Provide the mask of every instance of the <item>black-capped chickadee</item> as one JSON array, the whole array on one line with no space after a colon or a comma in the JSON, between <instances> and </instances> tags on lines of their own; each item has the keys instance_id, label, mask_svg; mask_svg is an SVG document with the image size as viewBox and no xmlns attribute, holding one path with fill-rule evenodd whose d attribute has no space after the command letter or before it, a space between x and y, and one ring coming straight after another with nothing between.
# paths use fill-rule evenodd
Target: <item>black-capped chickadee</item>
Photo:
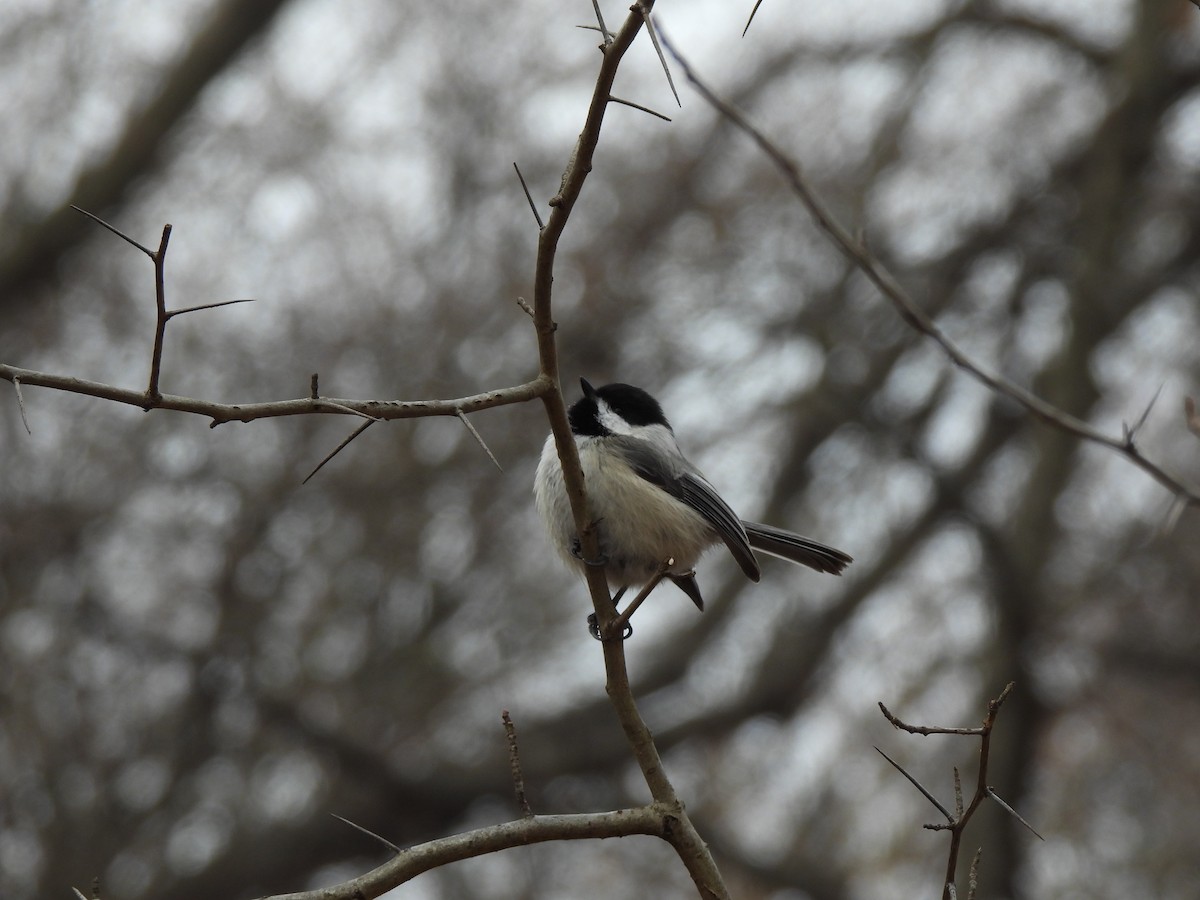
<instances>
[{"instance_id":1,"label":"black-capped chickadee","mask_svg":"<svg viewBox=\"0 0 1200 900\"><path fill-rule=\"evenodd\" d=\"M761 580L755 549L828 573L839 574L853 559L842 551L788 531L740 519L695 466L686 459L658 402L643 389L620 382L597 388L581 378L583 397L569 408L569 422L577 444L592 516L596 522L602 559L592 562L603 566L610 587L618 590L617 599L626 587L644 585L663 571L702 610L704 602L693 573L693 566L707 549L723 542L750 581ZM571 564L585 566L553 436L544 445L535 479L535 501L557 551Z\"/></svg>"}]
</instances>

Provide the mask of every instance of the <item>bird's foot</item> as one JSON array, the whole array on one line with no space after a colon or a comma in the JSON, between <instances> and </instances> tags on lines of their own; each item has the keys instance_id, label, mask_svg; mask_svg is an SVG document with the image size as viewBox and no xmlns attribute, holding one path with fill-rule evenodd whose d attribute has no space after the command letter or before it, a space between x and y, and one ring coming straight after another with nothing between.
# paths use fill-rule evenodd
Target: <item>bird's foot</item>
<instances>
[{"instance_id":1,"label":"bird's foot","mask_svg":"<svg viewBox=\"0 0 1200 900\"><path fill-rule=\"evenodd\" d=\"M603 554L597 559L594 560L584 559L581 544L579 538L574 538L571 542L569 551L572 557L579 560L589 567L596 568L602 568L608 565L609 559Z\"/></svg>"},{"instance_id":2,"label":"bird's foot","mask_svg":"<svg viewBox=\"0 0 1200 900\"><path fill-rule=\"evenodd\" d=\"M587 616L588 631L594 639L598 641L604 640L595 612ZM624 625L619 639L623 641L628 639L632 634L632 626L626 621Z\"/></svg>"},{"instance_id":3,"label":"bird's foot","mask_svg":"<svg viewBox=\"0 0 1200 900\"><path fill-rule=\"evenodd\" d=\"M589 632L595 640L603 640L596 613L588 614L587 620ZM617 605L625 593L627 588L622 586L611 598L614 610L617 610ZM626 622L622 630L621 641L628 639L632 633L632 627Z\"/></svg>"}]
</instances>

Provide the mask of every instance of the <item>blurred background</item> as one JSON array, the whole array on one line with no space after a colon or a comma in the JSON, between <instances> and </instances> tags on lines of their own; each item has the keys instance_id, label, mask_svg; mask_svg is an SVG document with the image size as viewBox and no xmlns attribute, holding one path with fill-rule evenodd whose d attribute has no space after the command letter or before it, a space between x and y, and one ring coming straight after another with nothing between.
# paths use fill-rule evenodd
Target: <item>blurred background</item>
<instances>
[{"instance_id":1,"label":"blurred background","mask_svg":"<svg viewBox=\"0 0 1200 900\"><path fill-rule=\"evenodd\" d=\"M644 34L621 69L615 93L673 116L672 123L611 106L592 173L564 237L554 285L565 392L577 397L577 377L636 382L660 397L688 453L743 515L803 531L857 558L841 579L768 561L755 587L719 552L701 567L709 608L700 616L680 591L662 590L638 613L628 655L636 690L674 780L739 899L939 897L948 836L921 829L937 812L872 749L882 747L950 805L953 766L973 783L977 740L898 733L878 714L878 700L911 723L975 726L1007 681L1018 685L999 717L989 782L1047 838L1041 843L991 804L966 835L966 856L983 845L980 898L1195 898L1200 868L1200 515L1188 509L1172 524L1172 496L1123 459L1055 432L959 373L907 327L821 235L758 152L681 83L680 110ZM547 426L537 403L472 417L505 469L500 474L455 419L399 421L371 428L303 487L301 479L359 423L334 415L227 425L26 387L27 435L12 390L0 388L0 898L61 898L99 878L104 900L245 898L330 884L383 861L379 846L330 816L337 813L402 845L515 817L500 711L512 711L534 809L545 813L610 809L647 799L604 694L600 648L586 633L587 591L550 553L532 508L531 477ZM155 322L151 263L65 206L83 205L153 248L168 221L167 298L174 308L250 296L258 302L176 318L168 330L162 390L226 403L305 397L314 371L326 396L368 399L451 398L526 380L537 371L532 326L514 300L531 296L536 230L511 164L519 163L544 213L580 129L600 56L589 2L456 3L192 0L168 3L26 1L0 6L0 311L0 362L143 389ZM1158 397L1138 435L1145 454L1196 483L1200 443L1184 426L1183 397L1200 395L1200 10L1184 0L869 3L766 0L743 39L751 2L661 0L658 21L702 75L773 136L950 335L978 360L1117 437ZM682 867L661 841L634 839L521 849L426 874L396 893L407 898L604 898L693 896ZM602 2L611 29L628 3Z\"/></svg>"}]
</instances>

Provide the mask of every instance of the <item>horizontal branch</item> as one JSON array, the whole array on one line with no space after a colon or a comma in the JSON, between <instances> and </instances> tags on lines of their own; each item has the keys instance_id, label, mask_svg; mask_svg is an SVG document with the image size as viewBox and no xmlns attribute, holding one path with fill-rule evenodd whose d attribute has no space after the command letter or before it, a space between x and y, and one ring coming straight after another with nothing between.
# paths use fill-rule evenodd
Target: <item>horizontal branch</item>
<instances>
[{"instance_id":1,"label":"horizontal branch","mask_svg":"<svg viewBox=\"0 0 1200 900\"><path fill-rule=\"evenodd\" d=\"M151 397L145 392L72 377L51 374L0 364L0 379L18 383L23 387L37 386L94 397L137 407L147 411L151 409L166 409L210 417L212 426L232 421L247 422L264 418L318 414L357 415L383 420L441 416L454 416L537 399L552 389L553 383L543 376L525 383L457 399L405 401L340 399L315 397L242 404L228 404L168 394Z\"/></svg>"},{"instance_id":2,"label":"horizontal branch","mask_svg":"<svg viewBox=\"0 0 1200 900\"><path fill-rule=\"evenodd\" d=\"M662 804L654 803L642 807L590 814L533 816L438 839L406 849L382 865L358 877L327 888L274 896L266 900L371 900L425 872L447 864L507 849L548 841L598 839L638 835L666 837L681 811Z\"/></svg>"}]
</instances>

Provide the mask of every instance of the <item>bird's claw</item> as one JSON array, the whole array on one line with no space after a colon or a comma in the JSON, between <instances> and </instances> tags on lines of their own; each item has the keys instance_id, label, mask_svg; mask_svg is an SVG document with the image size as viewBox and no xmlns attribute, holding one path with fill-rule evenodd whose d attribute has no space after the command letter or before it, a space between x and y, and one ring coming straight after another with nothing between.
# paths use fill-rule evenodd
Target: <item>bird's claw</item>
<instances>
[{"instance_id":1,"label":"bird's claw","mask_svg":"<svg viewBox=\"0 0 1200 900\"><path fill-rule=\"evenodd\" d=\"M598 559L594 560L584 559L582 551L581 542L577 537L571 540L570 551L571 556L579 560L589 567L596 568L602 568L608 565L608 558L602 554Z\"/></svg>"},{"instance_id":2,"label":"bird's claw","mask_svg":"<svg viewBox=\"0 0 1200 900\"><path fill-rule=\"evenodd\" d=\"M588 614L587 621L589 632L594 639L602 642L605 639L601 633L596 614ZM632 635L632 626L626 621L619 640L625 641Z\"/></svg>"}]
</instances>

